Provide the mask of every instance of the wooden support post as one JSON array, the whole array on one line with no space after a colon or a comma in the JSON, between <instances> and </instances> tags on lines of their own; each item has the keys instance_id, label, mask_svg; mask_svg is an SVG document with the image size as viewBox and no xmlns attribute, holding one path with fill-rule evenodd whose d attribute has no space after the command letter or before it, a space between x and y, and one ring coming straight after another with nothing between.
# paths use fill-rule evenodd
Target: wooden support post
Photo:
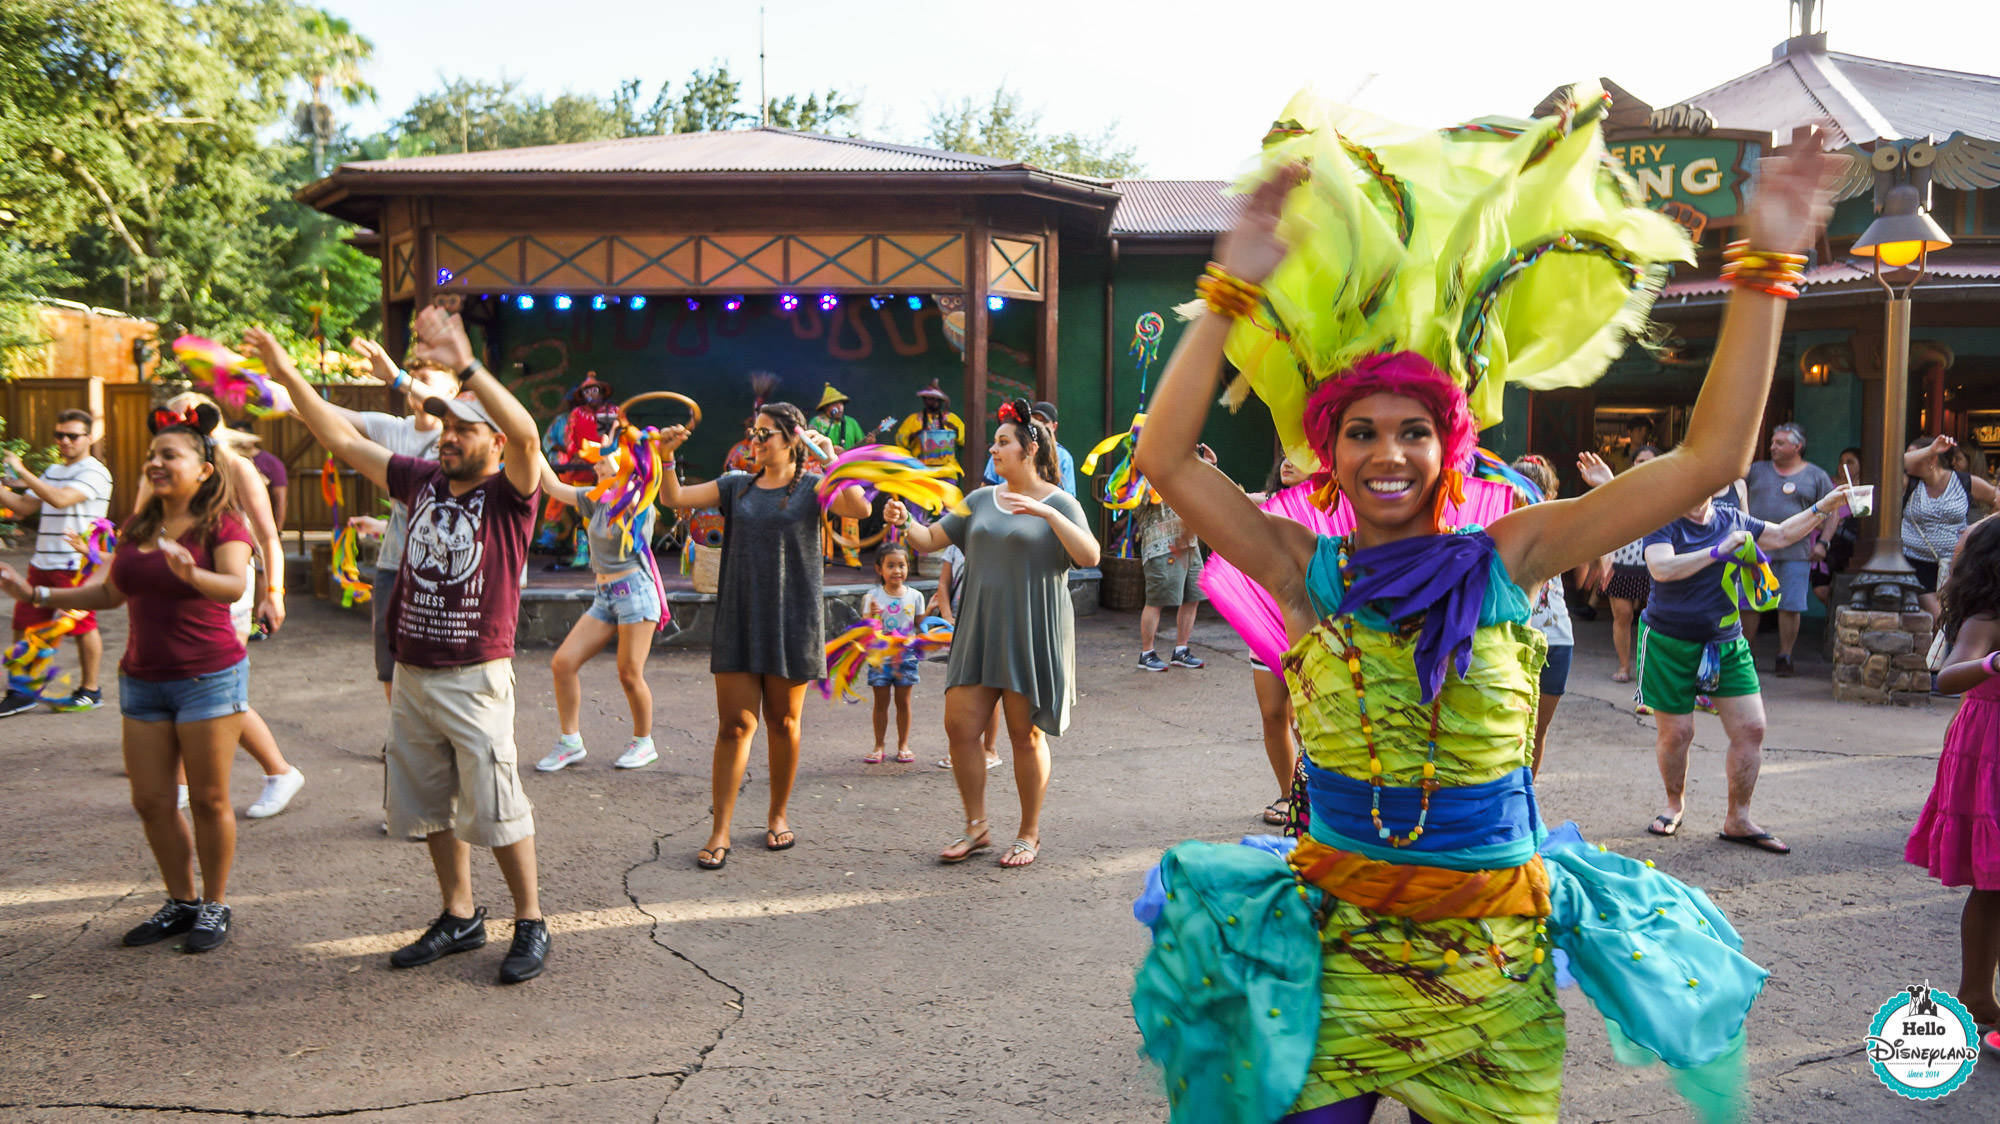
<instances>
[{"instance_id":1,"label":"wooden support post","mask_svg":"<svg viewBox=\"0 0 2000 1124\"><path fill-rule=\"evenodd\" d=\"M976 481L986 461L988 443L986 413L988 390L987 354L989 329L988 291L990 264L990 231L983 215L972 223L969 251L965 334L966 396L957 411L966 424L967 448L961 452L961 461L968 483Z\"/></svg>"},{"instance_id":2,"label":"wooden support post","mask_svg":"<svg viewBox=\"0 0 2000 1124\"><path fill-rule=\"evenodd\" d=\"M1058 232L1052 228L1045 228L1040 258L1041 274L1039 283L1042 297L1036 328L1036 399L1057 404L1059 364L1058 353Z\"/></svg>"}]
</instances>

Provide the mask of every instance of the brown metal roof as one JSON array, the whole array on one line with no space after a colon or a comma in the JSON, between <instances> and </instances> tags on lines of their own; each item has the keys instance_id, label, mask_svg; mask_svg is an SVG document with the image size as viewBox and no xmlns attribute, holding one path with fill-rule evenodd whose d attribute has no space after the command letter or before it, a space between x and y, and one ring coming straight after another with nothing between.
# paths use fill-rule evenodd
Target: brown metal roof
<instances>
[{"instance_id":1,"label":"brown metal roof","mask_svg":"<svg viewBox=\"0 0 2000 1124\"><path fill-rule=\"evenodd\" d=\"M800 132L772 127L665 135L348 163L340 171L377 174L590 173L978 172L1025 168L1018 161Z\"/></svg>"},{"instance_id":2,"label":"brown metal roof","mask_svg":"<svg viewBox=\"0 0 2000 1124\"><path fill-rule=\"evenodd\" d=\"M2000 247L1980 246L1976 247L1956 247L1929 260L1927 276L1936 279L1978 282L2000 280ZM1815 266L1806 272L1801 288L1801 298L1834 290L1877 287L1870 268L1848 260L1841 260ZM1714 274L1673 281L1664 287L1660 296L1661 302L1726 294L1732 285ZM1889 271L1890 280L1908 281L1909 273Z\"/></svg>"},{"instance_id":3,"label":"brown metal roof","mask_svg":"<svg viewBox=\"0 0 2000 1124\"><path fill-rule=\"evenodd\" d=\"M1110 185L1123 196L1112 219L1113 236L1196 236L1217 234L1230 228L1243 208L1245 196L1222 194L1228 185L1225 181L1202 180L1120 180Z\"/></svg>"}]
</instances>

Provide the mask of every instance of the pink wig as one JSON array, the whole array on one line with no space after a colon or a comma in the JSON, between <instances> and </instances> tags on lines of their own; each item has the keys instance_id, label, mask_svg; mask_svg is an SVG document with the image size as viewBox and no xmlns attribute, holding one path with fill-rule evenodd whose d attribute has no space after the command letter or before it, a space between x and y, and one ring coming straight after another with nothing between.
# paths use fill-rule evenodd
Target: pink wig
<instances>
[{"instance_id":1,"label":"pink wig","mask_svg":"<svg viewBox=\"0 0 2000 1124\"><path fill-rule=\"evenodd\" d=\"M1441 527L1447 502L1463 503L1463 473L1472 461L1479 433L1464 393L1448 375L1416 352L1406 351L1368 356L1340 375L1327 380L1310 394L1303 416L1305 437L1322 465L1313 478L1315 501L1329 511L1336 502L1333 453L1343 416L1354 403L1373 394L1390 394L1410 398L1422 404L1437 424L1443 446L1443 473L1434 507Z\"/></svg>"}]
</instances>

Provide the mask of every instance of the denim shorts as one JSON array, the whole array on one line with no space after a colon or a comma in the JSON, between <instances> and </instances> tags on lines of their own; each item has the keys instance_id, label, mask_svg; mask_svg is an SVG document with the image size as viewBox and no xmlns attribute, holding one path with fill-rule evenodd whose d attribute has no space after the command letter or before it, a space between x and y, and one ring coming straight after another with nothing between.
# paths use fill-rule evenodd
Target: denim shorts
<instances>
[{"instance_id":1,"label":"denim shorts","mask_svg":"<svg viewBox=\"0 0 2000 1124\"><path fill-rule=\"evenodd\" d=\"M247 690L248 658L228 668L191 678L158 682L135 679L123 674L119 676L121 714L126 718L143 722L194 723L248 711Z\"/></svg>"},{"instance_id":2,"label":"denim shorts","mask_svg":"<svg viewBox=\"0 0 2000 1124\"><path fill-rule=\"evenodd\" d=\"M650 576L642 569L608 581L601 581L596 585L595 594L587 615L604 622L622 626L647 622L658 622L661 618L661 603L659 593Z\"/></svg>"},{"instance_id":3,"label":"denim shorts","mask_svg":"<svg viewBox=\"0 0 2000 1124\"><path fill-rule=\"evenodd\" d=\"M912 656L906 656L892 663L887 662L880 668L872 666L868 669L867 678L870 687L915 687L920 681L920 663Z\"/></svg>"},{"instance_id":4,"label":"denim shorts","mask_svg":"<svg viewBox=\"0 0 2000 1124\"><path fill-rule=\"evenodd\" d=\"M1549 645L1547 651L1547 658L1539 677L1540 694L1545 697L1558 698L1564 694L1572 663L1573 645Z\"/></svg>"}]
</instances>

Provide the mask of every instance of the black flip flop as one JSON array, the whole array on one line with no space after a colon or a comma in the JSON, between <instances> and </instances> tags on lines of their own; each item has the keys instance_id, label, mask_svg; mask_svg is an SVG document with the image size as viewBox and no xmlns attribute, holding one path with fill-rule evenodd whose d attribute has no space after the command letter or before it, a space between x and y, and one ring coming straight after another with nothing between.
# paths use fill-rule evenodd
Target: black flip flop
<instances>
[{"instance_id":1,"label":"black flip flop","mask_svg":"<svg viewBox=\"0 0 2000 1124\"><path fill-rule=\"evenodd\" d=\"M792 848L797 841L796 833L790 829L774 832L767 829L766 836L766 846L768 851L783 851ZM782 842L778 841L781 836L785 837Z\"/></svg>"},{"instance_id":2,"label":"black flip flop","mask_svg":"<svg viewBox=\"0 0 2000 1124\"><path fill-rule=\"evenodd\" d=\"M1761 832L1750 835L1738 835L1722 832L1717 834L1722 840L1755 848L1770 853L1783 855L1790 853L1790 848L1769 832Z\"/></svg>"},{"instance_id":3,"label":"black flip flop","mask_svg":"<svg viewBox=\"0 0 2000 1124\"><path fill-rule=\"evenodd\" d=\"M1669 837L1676 836L1682 822L1682 817L1670 817L1664 813L1655 817L1654 821L1647 828L1648 833L1658 836Z\"/></svg>"},{"instance_id":4,"label":"black flip flop","mask_svg":"<svg viewBox=\"0 0 2000 1124\"><path fill-rule=\"evenodd\" d=\"M726 864L730 847L724 846L719 848L703 848L698 850L695 862L698 867L705 870L721 870ZM703 858L704 853L711 858Z\"/></svg>"}]
</instances>

